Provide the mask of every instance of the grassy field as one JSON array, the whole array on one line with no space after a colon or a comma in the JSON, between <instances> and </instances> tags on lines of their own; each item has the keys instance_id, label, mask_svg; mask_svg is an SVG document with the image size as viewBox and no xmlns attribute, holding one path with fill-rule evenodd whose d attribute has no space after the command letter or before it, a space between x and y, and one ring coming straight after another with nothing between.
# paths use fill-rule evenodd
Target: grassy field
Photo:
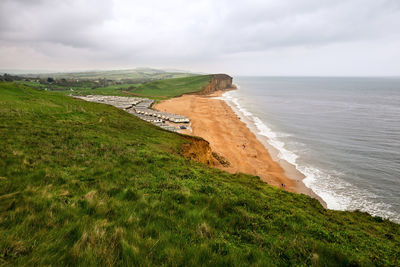
<instances>
[{"instance_id":1,"label":"grassy field","mask_svg":"<svg viewBox=\"0 0 400 267\"><path fill-rule=\"evenodd\" d=\"M161 99L169 98L181 95L187 93L197 92L202 90L211 80L211 75L199 75L197 76L188 77L180 78L168 79L150 82L145 83L138 85L138 87L132 91L135 94L143 96Z\"/></svg>"},{"instance_id":2,"label":"grassy field","mask_svg":"<svg viewBox=\"0 0 400 267\"><path fill-rule=\"evenodd\" d=\"M360 212L343 212L326 210L315 200L303 195L289 193L263 183L256 177L242 174L232 175L188 160L180 155L180 147L186 140L180 135L162 130L111 106L81 101L57 93L34 90L14 83L0 83L0 265L115 266L183 265L202 266L311 266L400 266L400 225Z\"/></svg>"},{"instance_id":3,"label":"grassy field","mask_svg":"<svg viewBox=\"0 0 400 267\"><path fill-rule=\"evenodd\" d=\"M112 85L103 87L99 87L94 89L86 87L77 88L77 87L73 88L74 91L66 91L64 90L58 92L68 95L72 94L73 95L110 95L125 96L129 96L129 91L134 90L130 88L132 88L137 86L140 84L120 84L116 85Z\"/></svg>"},{"instance_id":4,"label":"grassy field","mask_svg":"<svg viewBox=\"0 0 400 267\"><path fill-rule=\"evenodd\" d=\"M134 90L132 89L140 84L135 84L129 83L112 85L106 86L102 86L95 88L92 87L96 84L92 81L85 81L78 83L80 84L64 86L55 84L42 84L38 82L17 81L17 83L37 89L47 91L52 91L60 93L66 95L91 95L89 94L98 95L114 95L125 96L129 95L129 91Z\"/></svg>"},{"instance_id":5,"label":"grassy field","mask_svg":"<svg viewBox=\"0 0 400 267\"><path fill-rule=\"evenodd\" d=\"M185 93L190 93L200 91L208 84L211 78L211 75L192 75L192 76L176 78L168 78L155 81L149 81L141 83L125 83L106 86L98 86L93 80L81 81L76 84L71 84L66 86L55 84L43 84L36 82L19 81L20 84L36 88L41 90L54 91L67 95L73 94L74 95L107 95L130 96L142 96L157 99L165 99L181 95ZM98 88L93 88L95 84Z\"/></svg>"}]
</instances>

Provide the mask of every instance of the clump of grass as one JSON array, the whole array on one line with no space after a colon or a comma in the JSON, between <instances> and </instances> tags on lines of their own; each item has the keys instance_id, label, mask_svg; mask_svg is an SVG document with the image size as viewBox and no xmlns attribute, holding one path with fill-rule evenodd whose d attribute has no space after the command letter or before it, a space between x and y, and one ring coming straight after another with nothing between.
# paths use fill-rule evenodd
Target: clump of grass
<instances>
[{"instance_id":1,"label":"clump of grass","mask_svg":"<svg viewBox=\"0 0 400 267\"><path fill-rule=\"evenodd\" d=\"M85 102L55 93L36 91L24 86L0 82L0 265L210 265L218 266L231 265L301 265L400 266L400 225L360 212L345 212L326 210L315 200L303 195L290 193L268 186L256 177L243 174L232 175L188 160L180 155L181 144L188 141L177 134L164 131L111 106Z\"/></svg>"}]
</instances>

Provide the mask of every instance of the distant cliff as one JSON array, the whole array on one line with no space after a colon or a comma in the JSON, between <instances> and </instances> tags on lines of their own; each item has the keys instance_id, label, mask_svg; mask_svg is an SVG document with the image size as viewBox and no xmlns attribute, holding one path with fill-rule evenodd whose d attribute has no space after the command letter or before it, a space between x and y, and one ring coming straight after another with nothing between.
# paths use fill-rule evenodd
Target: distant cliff
<instances>
[{"instance_id":1,"label":"distant cliff","mask_svg":"<svg viewBox=\"0 0 400 267\"><path fill-rule=\"evenodd\" d=\"M199 94L209 94L216 91L223 90L232 89L236 88L232 83L232 77L226 74L213 74L209 83Z\"/></svg>"}]
</instances>

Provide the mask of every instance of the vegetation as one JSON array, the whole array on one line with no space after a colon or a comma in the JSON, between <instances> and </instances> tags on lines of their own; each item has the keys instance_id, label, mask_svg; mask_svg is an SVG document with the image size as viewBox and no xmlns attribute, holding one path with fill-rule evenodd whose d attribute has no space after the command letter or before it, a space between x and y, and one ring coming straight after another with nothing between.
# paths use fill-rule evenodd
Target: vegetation
<instances>
[{"instance_id":1,"label":"vegetation","mask_svg":"<svg viewBox=\"0 0 400 267\"><path fill-rule=\"evenodd\" d=\"M157 69L145 68L138 68L134 69L121 70L99 71L88 71L82 72L60 73L31 74L21 75L25 77L37 77L42 79L46 79L49 77L56 79L68 79L91 80L97 80L101 79L122 81L127 80L132 80L137 83L138 82L148 81L155 80L173 78L192 76L193 74L182 72L171 72Z\"/></svg>"},{"instance_id":2,"label":"vegetation","mask_svg":"<svg viewBox=\"0 0 400 267\"><path fill-rule=\"evenodd\" d=\"M0 77L0 81L12 81L41 90L50 91L55 91L67 95L87 95L91 94L104 95L135 96L143 96L158 99L164 99L188 93L200 91L209 83L212 75L196 75L184 73L171 73L145 69L148 72L135 70L132 74L132 70L122 71L93 72L75 73L44 74L34 78L27 75L23 76L13 76L6 74ZM99 78L100 73L110 78L116 78L113 80L103 78ZM126 77L122 78L124 73L128 73ZM46 77L49 75L53 75L53 77ZM77 79L82 77L85 79Z\"/></svg>"},{"instance_id":3,"label":"vegetation","mask_svg":"<svg viewBox=\"0 0 400 267\"><path fill-rule=\"evenodd\" d=\"M23 265L64 265L75 266L116 265L133 266L164 265L227 266L231 265L290 266L316 265L365 266L371 265L400 266L400 225L360 212L341 212L324 209L317 201L304 195L289 193L261 182L257 177L241 174L234 175L190 161L180 155L181 144L189 142L180 135L165 131L111 106L86 102L56 93L35 90L20 84L0 82L0 264L4 266Z\"/></svg>"},{"instance_id":4,"label":"vegetation","mask_svg":"<svg viewBox=\"0 0 400 267\"><path fill-rule=\"evenodd\" d=\"M196 76L181 78L167 79L140 84L137 88L133 90L133 93L142 96L157 98L169 98L181 95L187 93L191 93L200 91L209 83L211 79L211 75L200 75Z\"/></svg>"}]
</instances>

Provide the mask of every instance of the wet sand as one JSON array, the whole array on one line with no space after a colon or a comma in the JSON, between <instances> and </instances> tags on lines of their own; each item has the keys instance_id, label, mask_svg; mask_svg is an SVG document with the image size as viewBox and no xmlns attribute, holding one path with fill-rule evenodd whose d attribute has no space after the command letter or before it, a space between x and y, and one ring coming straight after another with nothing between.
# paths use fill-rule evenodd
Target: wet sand
<instances>
[{"instance_id":1,"label":"wet sand","mask_svg":"<svg viewBox=\"0 0 400 267\"><path fill-rule=\"evenodd\" d=\"M221 169L233 173L241 172L258 176L265 182L271 185L282 188L290 192L303 193L318 199L324 205L325 203L310 189L305 186L301 181L305 177L288 163L283 161L277 162L277 157L272 157L267 148L256 136L236 114L226 102L222 100L213 98L221 95L225 91L220 91L208 96L200 95L184 95L180 97L164 101L153 106L157 110L183 115L190 118L192 131L186 130L181 133L183 133L202 137L209 142L212 150L217 153L225 157L230 163L229 167L217 166Z\"/></svg>"}]
</instances>

